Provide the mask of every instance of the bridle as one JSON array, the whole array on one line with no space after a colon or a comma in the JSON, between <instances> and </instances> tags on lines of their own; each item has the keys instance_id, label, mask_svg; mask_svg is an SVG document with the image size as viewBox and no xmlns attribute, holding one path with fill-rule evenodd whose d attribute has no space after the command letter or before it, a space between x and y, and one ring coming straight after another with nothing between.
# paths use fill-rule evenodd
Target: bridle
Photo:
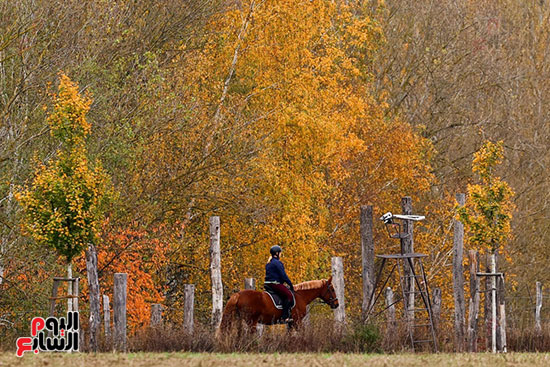
<instances>
[{"instance_id":1,"label":"bridle","mask_svg":"<svg viewBox=\"0 0 550 367\"><path fill-rule=\"evenodd\" d=\"M320 297L322 302L328 304L326 305L332 306L336 300L337 302L338 300L338 298L337 298L333 287L332 284L329 284L323 293ZM328 293L329 299L327 300L323 299L326 298ZM330 292L331 286L334 292ZM334 297L331 295L334 294Z\"/></svg>"}]
</instances>

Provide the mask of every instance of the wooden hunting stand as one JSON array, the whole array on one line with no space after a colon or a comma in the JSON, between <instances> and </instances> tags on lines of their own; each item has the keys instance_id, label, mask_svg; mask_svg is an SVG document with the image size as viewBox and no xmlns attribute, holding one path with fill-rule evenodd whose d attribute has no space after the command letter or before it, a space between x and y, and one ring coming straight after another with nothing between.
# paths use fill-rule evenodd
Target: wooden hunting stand
<instances>
[{"instance_id":1,"label":"wooden hunting stand","mask_svg":"<svg viewBox=\"0 0 550 367\"><path fill-rule=\"evenodd\" d=\"M428 284L422 260L427 254L415 253L412 247L412 222L424 220L424 216L410 215L410 209L409 214L400 215L386 214L381 218L384 222L391 238L400 240L401 250L399 254L393 254L375 255L381 262L370 298L370 307L367 313L367 320L371 314L378 299L384 291L396 268L399 280L402 296L387 306L382 312L399 302L403 301L404 307L404 315L407 322L409 336L413 350L420 349L421 345L430 345L435 353L438 349L434 326L434 320ZM390 262L394 262L384 281L382 281L385 265ZM421 297L414 297L417 293Z\"/></svg>"}]
</instances>

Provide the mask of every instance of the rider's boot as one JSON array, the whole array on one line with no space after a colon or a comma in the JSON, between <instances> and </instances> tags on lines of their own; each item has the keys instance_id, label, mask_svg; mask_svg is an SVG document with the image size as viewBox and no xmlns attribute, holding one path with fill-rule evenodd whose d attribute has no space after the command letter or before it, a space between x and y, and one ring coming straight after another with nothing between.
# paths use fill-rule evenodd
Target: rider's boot
<instances>
[{"instance_id":1,"label":"rider's boot","mask_svg":"<svg viewBox=\"0 0 550 367\"><path fill-rule=\"evenodd\" d=\"M284 323L289 323L293 322L290 311L291 302L288 300L284 300L283 305L283 312L281 317L281 321Z\"/></svg>"}]
</instances>

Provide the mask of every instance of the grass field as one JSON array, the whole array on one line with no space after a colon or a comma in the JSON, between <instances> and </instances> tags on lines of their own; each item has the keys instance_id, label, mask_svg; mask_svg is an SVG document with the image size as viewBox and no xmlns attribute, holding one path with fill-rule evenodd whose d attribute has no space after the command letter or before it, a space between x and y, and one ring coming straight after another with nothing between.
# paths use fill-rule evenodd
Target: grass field
<instances>
[{"instance_id":1,"label":"grass field","mask_svg":"<svg viewBox=\"0 0 550 367\"><path fill-rule=\"evenodd\" d=\"M497 355L485 354L398 354L394 355L372 354L219 354L197 353L143 353L113 354L109 353L93 355L89 354L52 354L26 355L22 358L17 358L14 353L1 353L0 358L0 366L48 366L87 367L128 366L132 367L159 366L177 367L184 366L225 366L229 367L244 366L258 367L265 366L286 366L290 367L309 366L366 366L370 367L395 366L415 366L422 367L435 366L439 367L454 366L550 366L550 353L534 354L513 353Z\"/></svg>"}]
</instances>

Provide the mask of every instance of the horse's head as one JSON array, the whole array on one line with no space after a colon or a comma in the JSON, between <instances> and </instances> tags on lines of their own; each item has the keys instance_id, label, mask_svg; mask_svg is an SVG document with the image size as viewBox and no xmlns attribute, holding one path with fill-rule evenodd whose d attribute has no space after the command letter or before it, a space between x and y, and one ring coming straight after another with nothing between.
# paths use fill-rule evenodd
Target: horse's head
<instances>
[{"instance_id":1,"label":"horse's head","mask_svg":"<svg viewBox=\"0 0 550 367\"><path fill-rule=\"evenodd\" d=\"M324 288L320 296L321 299L326 303L333 309L336 309L339 305L338 298L337 298L335 290L332 284L332 275L326 282L324 286Z\"/></svg>"}]
</instances>

